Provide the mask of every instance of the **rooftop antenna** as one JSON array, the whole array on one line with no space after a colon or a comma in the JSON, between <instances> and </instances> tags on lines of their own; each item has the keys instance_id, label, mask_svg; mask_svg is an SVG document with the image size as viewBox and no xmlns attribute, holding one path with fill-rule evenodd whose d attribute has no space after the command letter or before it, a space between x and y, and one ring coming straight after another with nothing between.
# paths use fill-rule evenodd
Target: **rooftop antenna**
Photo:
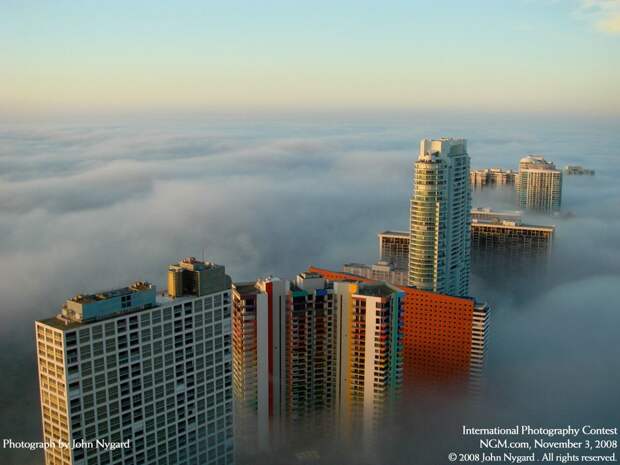
<instances>
[{"instance_id":1,"label":"rooftop antenna","mask_svg":"<svg viewBox=\"0 0 620 465\"><path fill-rule=\"evenodd\" d=\"M202 252L203 263L206 263L206 247L203 247Z\"/></svg>"}]
</instances>

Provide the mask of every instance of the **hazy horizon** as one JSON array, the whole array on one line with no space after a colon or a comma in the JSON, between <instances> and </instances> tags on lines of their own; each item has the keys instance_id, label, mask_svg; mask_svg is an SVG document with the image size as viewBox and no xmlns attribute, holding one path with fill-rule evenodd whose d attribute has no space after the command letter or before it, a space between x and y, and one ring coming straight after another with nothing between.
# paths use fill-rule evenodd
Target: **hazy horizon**
<instances>
[{"instance_id":1,"label":"hazy horizon","mask_svg":"<svg viewBox=\"0 0 620 465\"><path fill-rule=\"evenodd\" d=\"M157 1L60 2L8 0L0 18L0 46L4 55L0 80L0 113L6 118L77 112L193 111L203 109L290 108L459 109L469 111L561 113L620 116L620 59L620 2L616 0L519 0L511 2L489 2L484 0L431 2L318 1L289 3L278 0L217 2L186 0L172 3Z\"/></svg>"}]
</instances>

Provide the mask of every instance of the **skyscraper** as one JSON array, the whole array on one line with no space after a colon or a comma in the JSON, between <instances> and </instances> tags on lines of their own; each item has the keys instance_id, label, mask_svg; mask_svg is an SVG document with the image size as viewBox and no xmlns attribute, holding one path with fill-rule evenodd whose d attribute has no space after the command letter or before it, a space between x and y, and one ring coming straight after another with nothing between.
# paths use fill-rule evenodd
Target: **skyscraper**
<instances>
[{"instance_id":1,"label":"skyscraper","mask_svg":"<svg viewBox=\"0 0 620 465\"><path fill-rule=\"evenodd\" d=\"M387 230L378 234L379 246L379 254L380 260L388 262L397 270L407 270L409 261L409 232L391 231Z\"/></svg>"},{"instance_id":2,"label":"skyscraper","mask_svg":"<svg viewBox=\"0 0 620 465\"><path fill-rule=\"evenodd\" d=\"M327 286L324 278L316 273L304 272L298 274L291 288L290 301L287 313L285 341L286 359L286 391L285 414L294 428L296 422L308 431L321 430L328 416L330 421L334 411L336 375L335 355L336 339L336 310L334 306L333 289Z\"/></svg>"},{"instance_id":3,"label":"skyscraper","mask_svg":"<svg viewBox=\"0 0 620 465\"><path fill-rule=\"evenodd\" d=\"M403 313L401 333L403 344L403 388L408 389L433 383L442 383L466 385L476 387L479 382L483 365L487 341L490 310L486 303L480 303L469 297L455 297L417 289L406 286L394 286L404 293L402 299ZM339 286L363 283L373 284L374 280L345 272L337 272L311 266L310 271L318 273L333 282L340 308L343 308L342 292L338 292ZM346 336L351 327L351 322L346 318L346 312L339 316L340 327L338 352L346 356L347 352L341 348L340 340L347 341ZM358 289L354 288L351 293Z\"/></svg>"},{"instance_id":4,"label":"skyscraper","mask_svg":"<svg viewBox=\"0 0 620 465\"><path fill-rule=\"evenodd\" d=\"M556 169L555 165L551 162L546 161L543 156L536 156L530 155L520 159L518 181L516 184L518 195L519 206L523 209L529 209L544 212L555 212L560 210L562 193L562 172Z\"/></svg>"},{"instance_id":5,"label":"skyscraper","mask_svg":"<svg viewBox=\"0 0 620 465\"><path fill-rule=\"evenodd\" d=\"M466 141L462 139L443 138L436 140L422 139L420 146L420 153L414 167L413 191L410 204L409 285L420 289L458 296L467 296L469 289L470 267L470 211L471 199L469 170L470 160L466 148Z\"/></svg>"},{"instance_id":6,"label":"skyscraper","mask_svg":"<svg viewBox=\"0 0 620 465\"><path fill-rule=\"evenodd\" d=\"M406 285L408 279L406 270L400 269L395 269L391 263L387 261L380 260L372 265L361 264L357 263L348 263L343 266L343 271L349 273L359 276L362 276L374 280L387 282L394 285Z\"/></svg>"},{"instance_id":7,"label":"skyscraper","mask_svg":"<svg viewBox=\"0 0 620 465\"><path fill-rule=\"evenodd\" d=\"M395 287L382 283L361 283L335 282L334 287L339 303L339 325L338 344L339 377L338 388L340 421L346 431L358 432L366 442L376 433L375 429L389 413L401 390L403 372L402 339L403 293Z\"/></svg>"},{"instance_id":8,"label":"skyscraper","mask_svg":"<svg viewBox=\"0 0 620 465\"><path fill-rule=\"evenodd\" d=\"M589 169L583 167L578 165L567 165L563 170L566 175L571 176L595 176L595 170Z\"/></svg>"},{"instance_id":9,"label":"skyscraper","mask_svg":"<svg viewBox=\"0 0 620 465\"><path fill-rule=\"evenodd\" d=\"M235 425L239 439L243 442L243 449L237 448L241 453L256 448L266 451L277 436L280 430L282 397L284 391L283 374L284 351L281 342L284 331L288 303L289 283L276 277L270 277L253 282L235 283L233 287L233 388L235 399Z\"/></svg>"},{"instance_id":10,"label":"skyscraper","mask_svg":"<svg viewBox=\"0 0 620 465\"><path fill-rule=\"evenodd\" d=\"M199 463L206 464L233 464L232 399L230 317L230 279L219 265L204 264L204 281L210 290L199 295L187 293L171 298L157 294L155 286L145 282L136 282L127 287L89 295L81 294L67 300L58 316L35 322L44 438L46 442L59 441L83 444L87 447L68 448L56 447L45 449L46 465L157 464ZM107 448L96 440L126 444L117 448Z\"/></svg>"},{"instance_id":11,"label":"skyscraper","mask_svg":"<svg viewBox=\"0 0 620 465\"><path fill-rule=\"evenodd\" d=\"M554 226L522 224L520 212L507 212L493 211L489 209L473 209L472 214L471 234L472 244L472 262L474 272L491 279L499 272L513 272L529 274L544 267L550 254L555 230Z\"/></svg>"},{"instance_id":12,"label":"skyscraper","mask_svg":"<svg viewBox=\"0 0 620 465\"><path fill-rule=\"evenodd\" d=\"M260 449L286 440L286 432L296 432L305 428L321 430L326 418L331 420L334 412L336 376L336 320L332 289L327 287L324 277L308 272L298 274L294 282L272 278L234 285L233 334L234 388L237 405L237 428L251 441L256 441Z\"/></svg>"},{"instance_id":13,"label":"skyscraper","mask_svg":"<svg viewBox=\"0 0 620 465\"><path fill-rule=\"evenodd\" d=\"M234 283L233 289L232 335L233 353L233 383L235 427L235 438L243 445L243 449L237 448L238 453L246 453L246 448L255 450L267 448L267 439L258 437L258 359L257 346L258 338L257 329L259 313L266 313L267 295L260 292L254 281L247 283Z\"/></svg>"},{"instance_id":14,"label":"skyscraper","mask_svg":"<svg viewBox=\"0 0 620 465\"><path fill-rule=\"evenodd\" d=\"M271 445L295 445L295 439L301 439L306 447L310 439L337 432L333 425L341 426L342 432L370 436L399 393L402 383L402 303L404 294L398 288L380 283L363 283L350 280L332 282L319 273L309 271L301 273L291 282L275 278L235 284L233 288L233 364L236 419L235 426L250 449L256 444L259 449Z\"/></svg>"}]
</instances>

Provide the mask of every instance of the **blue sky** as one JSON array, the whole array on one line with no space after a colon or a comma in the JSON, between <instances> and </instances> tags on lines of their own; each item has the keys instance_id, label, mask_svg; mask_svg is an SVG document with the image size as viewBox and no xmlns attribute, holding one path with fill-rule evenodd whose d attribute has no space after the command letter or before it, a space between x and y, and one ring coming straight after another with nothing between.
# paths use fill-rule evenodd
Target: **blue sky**
<instances>
[{"instance_id":1,"label":"blue sky","mask_svg":"<svg viewBox=\"0 0 620 465\"><path fill-rule=\"evenodd\" d=\"M348 1L329 2L241 1L122 2L121 1L4 1L0 21L0 100L4 113L72 109L227 108L281 107L304 108L424 108L617 115L620 111L620 0L414 1Z\"/></svg>"}]
</instances>

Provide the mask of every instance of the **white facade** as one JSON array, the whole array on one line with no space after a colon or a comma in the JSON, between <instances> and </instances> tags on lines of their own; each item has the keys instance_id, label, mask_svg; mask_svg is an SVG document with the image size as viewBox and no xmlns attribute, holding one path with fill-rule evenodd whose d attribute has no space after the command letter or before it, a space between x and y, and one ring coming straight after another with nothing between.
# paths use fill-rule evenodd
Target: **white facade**
<instances>
[{"instance_id":1,"label":"white facade","mask_svg":"<svg viewBox=\"0 0 620 465\"><path fill-rule=\"evenodd\" d=\"M286 359L284 332L286 320L287 299L290 285L289 281L274 277L258 280L256 284L260 292L257 297L258 301L257 316L257 407L258 439L259 447L265 449L281 436L283 424L282 420L286 391L285 373Z\"/></svg>"},{"instance_id":2,"label":"white facade","mask_svg":"<svg viewBox=\"0 0 620 465\"><path fill-rule=\"evenodd\" d=\"M465 139L442 138L437 140L422 139L420 146L420 155L415 163L413 190L410 206L410 235L408 281L409 285L421 289L458 296L467 296L469 291L470 265L470 219L471 199L469 170L470 162Z\"/></svg>"},{"instance_id":3,"label":"white facade","mask_svg":"<svg viewBox=\"0 0 620 465\"><path fill-rule=\"evenodd\" d=\"M185 463L190 464L233 464L233 437L231 361L231 316L230 289L225 289L205 296L159 299L153 307L115 315L103 319L80 323L54 318L36 322L37 349L44 434L45 441L64 439L89 443L98 440L125 442L129 446L110 450L102 447L66 449L48 448L45 454L46 465L124 465Z\"/></svg>"},{"instance_id":4,"label":"white facade","mask_svg":"<svg viewBox=\"0 0 620 465\"><path fill-rule=\"evenodd\" d=\"M520 208L540 211L545 212L556 212L560 210L562 193L562 172L556 169L554 164L545 160L543 157L530 155L520 160L520 168L517 186L519 203Z\"/></svg>"},{"instance_id":5,"label":"white facade","mask_svg":"<svg viewBox=\"0 0 620 465\"><path fill-rule=\"evenodd\" d=\"M484 303L475 303L472 318L472 336L470 366L470 388L472 392L477 392L481 387L487 344L490 310L488 304Z\"/></svg>"}]
</instances>

